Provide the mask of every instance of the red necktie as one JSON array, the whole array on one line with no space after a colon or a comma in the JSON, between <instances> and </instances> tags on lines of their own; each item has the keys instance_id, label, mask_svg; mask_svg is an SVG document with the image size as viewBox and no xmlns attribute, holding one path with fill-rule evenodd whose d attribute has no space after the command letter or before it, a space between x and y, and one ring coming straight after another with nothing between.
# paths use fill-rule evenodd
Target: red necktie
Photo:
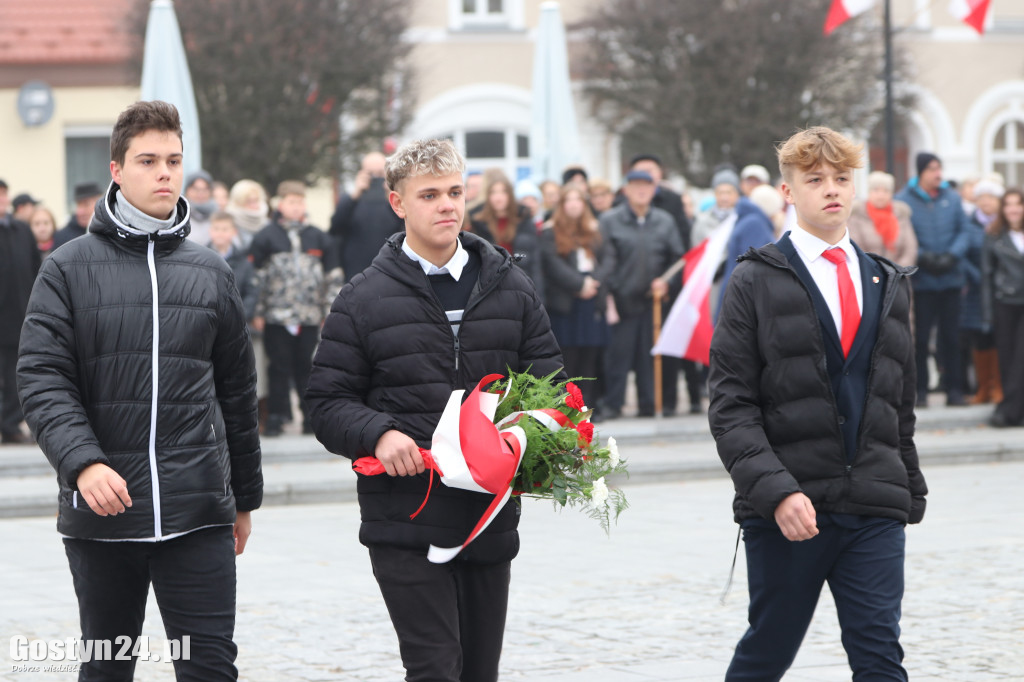
<instances>
[{"instance_id":1,"label":"red necktie","mask_svg":"<svg viewBox=\"0 0 1024 682\"><path fill-rule=\"evenodd\" d=\"M851 348L859 326L861 316L854 286L846 261L846 253L840 248L831 248L824 251L822 255L837 266L837 275L841 312L841 345L844 353L844 357L848 357Z\"/></svg>"}]
</instances>

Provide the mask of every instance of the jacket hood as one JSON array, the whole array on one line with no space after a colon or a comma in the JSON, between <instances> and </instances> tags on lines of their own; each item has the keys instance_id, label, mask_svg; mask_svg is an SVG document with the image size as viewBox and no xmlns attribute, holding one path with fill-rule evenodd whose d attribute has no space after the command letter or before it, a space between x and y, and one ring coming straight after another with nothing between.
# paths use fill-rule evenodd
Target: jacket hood
<instances>
[{"instance_id":1,"label":"jacket hood","mask_svg":"<svg viewBox=\"0 0 1024 682\"><path fill-rule=\"evenodd\" d=\"M736 204L734 209L738 219L751 214L763 213L754 203L745 197L741 197Z\"/></svg>"},{"instance_id":2,"label":"jacket hood","mask_svg":"<svg viewBox=\"0 0 1024 682\"><path fill-rule=\"evenodd\" d=\"M94 211L94 215L89 228L91 232L121 239L148 241L150 237L148 233L123 223L115 216L114 207L116 200L116 193L121 187L112 180L105 194L97 200ZM156 233L155 240L159 242L172 242L179 243L185 239L190 232L190 219L191 211L189 203L183 196L179 196L176 208L176 218L173 225Z\"/></svg>"}]
</instances>

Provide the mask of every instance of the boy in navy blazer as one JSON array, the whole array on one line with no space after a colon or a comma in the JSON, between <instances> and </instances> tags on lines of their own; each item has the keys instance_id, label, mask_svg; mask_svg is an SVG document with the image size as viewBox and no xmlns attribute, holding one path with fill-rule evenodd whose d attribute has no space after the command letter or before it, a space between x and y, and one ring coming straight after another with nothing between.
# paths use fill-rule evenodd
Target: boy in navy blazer
<instances>
[{"instance_id":1,"label":"boy in navy blazer","mask_svg":"<svg viewBox=\"0 0 1024 682\"><path fill-rule=\"evenodd\" d=\"M721 459L735 482L734 516L742 529L748 569L749 628L737 646L725 680L779 680L793 662L826 581L833 595L854 680L907 680L899 641L906 525L922 519L927 491L914 444L916 382L913 341L909 324L911 268L902 268L879 256L865 253L851 242L845 225L854 199L853 170L862 166L862 148L829 128L817 127L798 132L778 148L783 195L796 209L797 227L775 243L742 255L727 288L711 346L709 419Z\"/></svg>"}]
</instances>

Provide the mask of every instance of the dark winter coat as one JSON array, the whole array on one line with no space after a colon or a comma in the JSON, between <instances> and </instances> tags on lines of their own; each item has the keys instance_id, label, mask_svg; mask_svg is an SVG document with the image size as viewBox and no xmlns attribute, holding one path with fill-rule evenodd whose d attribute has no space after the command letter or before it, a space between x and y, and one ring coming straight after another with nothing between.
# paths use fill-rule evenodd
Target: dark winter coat
<instances>
[{"instance_id":1,"label":"dark winter coat","mask_svg":"<svg viewBox=\"0 0 1024 682\"><path fill-rule=\"evenodd\" d=\"M982 316L981 290L982 284L982 255L985 239L985 227L974 217L970 217L965 227L968 237L968 249L960 266L964 274L966 285L961 299L960 318L960 328L978 331L982 330L983 323Z\"/></svg>"},{"instance_id":2,"label":"dark winter coat","mask_svg":"<svg viewBox=\"0 0 1024 682\"><path fill-rule=\"evenodd\" d=\"M76 218L73 214L69 219L66 225L55 233L53 250L76 238L83 236L87 233L87 228L79 225Z\"/></svg>"},{"instance_id":3,"label":"dark winter coat","mask_svg":"<svg viewBox=\"0 0 1024 682\"><path fill-rule=\"evenodd\" d=\"M782 249L793 246L786 235L780 242L749 251L735 270L726 293L711 345L709 422L721 458L735 485L734 515L737 521L759 517L773 521L777 505L790 494L804 492L818 511L875 516L916 524L924 516L926 488L914 443L916 382L913 340L908 320L911 296L908 278L913 269L896 266L884 258L859 252L865 290L876 287L874 312L868 304L847 363L863 363L857 377L844 364L834 322L818 291L812 293ZM846 398L847 415L840 411L838 398ZM849 429L849 420L859 420L859 428ZM860 404L848 399L851 394L860 395ZM829 315L827 334L821 320ZM880 273L875 284L870 272ZM838 353L838 363L829 360Z\"/></svg>"},{"instance_id":4,"label":"dark winter coat","mask_svg":"<svg viewBox=\"0 0 1024 682\"><path fill-rule=\"evenodd\" d=\"M257 509L262 499L261 457L257 425L254 360L241 303L230 267L212 249L184 240L189 230L188 202L179 200L176 226L152 236L122 225L113 215L114 183L98 202L90 233L60 248L44 262L33 290L22 334L18 370L19 391L26 418L43 451L58 474L59 492L58 531L72 537L98 539L159 538L208 526L233 524L236 512ZM123 514L102 517L91 511L76 489L78 476L89 464L106 463L125 479L133 504Z\"/></svg>"},{"instance_id":5,"label":"dark winter coat","mask_svg":"<svg viewBox=\"0 0 1024 682\"><path fill-rule=\"evenodd\" d=\"M545 227L539 236L539 250L545 284L545 308L550 314L566 315L570 314L573 302L584 284L584 273L580 272L578 264L578 252L574 249L564 256L558 253L553 227ZM609 257L608 249L603 240L598 240L594 253L595 269L590 275L602 285L597 296L599 310L604 310L603 302L607 294L607 287L604 283L610 274L610 268L613 264Z\"/></svg>"},{"instance_id":6,"label":"dark winter coat","mask_svg":"<svg viewBox=\"0 0 1024 682\"><path fill-rule=\"evenodd\" d=\"M988 236L985 242L982 257L982 317L985 328L992 329L994 322L993 317L994 301L1012 305L1024 305L1024 255L1017 249L1008 233L995 236Z\"/></svg>"},{"instance_id":7,"label":"dark winter coat","mask_svg":"<svg viewBox=\"0 0 1024 682\"><path fill-rule=\"evenodd\" d=\"M599 221L602 238L608 249L611 271L605 283L614 297L618 313L622 318L643 314L651 302L650 292L651 282L662 274L683 255L683 244L676 225L669 213L653 207L649 209L642 227L627 202L601 214ZM672 283L679 282L681 278L672 278Z\"/></svg>"},{"instance_id":8,"label":"dark winter coat","mask_svg":"<svg viewBox=\"0 0 1024 682\"><path fill-rule=\"evenodd\" d=\"M469 233L461 233L463 247L480 255L482 270L465 309L458 337L454 336L448 318L420 265L401 252L404 233L391 237L371 266L343 287L324 326L305 398L317 438L332 452L354 459L373 455L378 441L385 432L395 429L413 438L421 447L429 448L434 430L453 389L472 389L486 374L529 370L540 377L559 369L563 363L546 314L532 285L506 252ZM461 545L493 498L488 495L446 487L435 480L429 501L415 520L408 517L423 501L428 485L428 474L408 477L360 476L357 485L362 518L360 541L366 545L391 545L425 551L430 544L447 547ZM518 552L518 507L511 500L487 529L462 554L467 560L487 563L511 560Z\"/></svg>"},{"instance_id":9,"label":"dark winter coat","mask_svg":"<svg viewBox=\"0 0 1024 682\"><path fill-rule=\"evenodd\" d=\"M371 264L388 237L404 230L404 223L394 212L389 204L383 178L374 178L370 185L356 200L346 194L342 196L331 219L330 234L336 241L346 282Z\"/></svg>"},{"instance_id":10,"label":"dark winter coat","mask_svg":"<svg viewBox=\"0 0 1024 682\"><path fill-rule=\"evenodd\" d=\"M666 186L659 185L650 205L665 211L670 214L678 228L684 252L695 246L690 243L691 231L691 223L687 217L681 195ZM613 205L617 207L627 201L624 194L620 190L616 195Z\"/></svg>"},{"instance_id":11,"label":"dark winter coat","mask_svg":"<svg viewBox=\"0 0 1024 682\"><path fill-rule=\"evenodd\" d=\"M542 301L545 295L545 285L539 250L537 230L532 218L524 207L520 207L519 214L519 220L512 246L515 264L522 268L531 279ZM486 222L481 218L482 206L473 212L468 218L472 233L492 244L497 243Z\"/></svg>"},{"instance_id":12,"label":"dark winter coat","mask_svg":"<svg viewBox=\"0 0 1024 682\"><path fill-rule=\"evenodd\" d=\"M0 346L12 349L18 346L20 332L31 290L41 264L41 255L28 225L9 216L0 215L0 321Z\"/></svg>"},{"instance_id":13,"label":"dark winter coat","mask_svg":"<svg viewBox=\"0 0 1024 682\"><path fill-rule=\"evenodd\" d=\"M233 247L225 260L232 270L234 275L236 286L243 304L246 320L253 320L260 293L259 282L254 267L248 258L248 254L244 250Z\"/></svg>"}]
</instances>

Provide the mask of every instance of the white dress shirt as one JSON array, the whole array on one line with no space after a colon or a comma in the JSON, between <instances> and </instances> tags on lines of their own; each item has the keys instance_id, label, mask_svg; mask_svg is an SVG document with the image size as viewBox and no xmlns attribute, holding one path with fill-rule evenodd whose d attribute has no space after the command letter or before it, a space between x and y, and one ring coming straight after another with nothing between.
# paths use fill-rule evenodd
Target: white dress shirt
<instances>
[{"instance_id":1,"label":"white dress shirt","mask_svg":"<svg viewBox=\"0 0 1024 682\"><path fill-rule=\"evenodd\" d=\"M842 318L838 282L838 266L821 255L829 248L841 248L847 255L847 265L856 293L858 308L863 316L863 288L858 257L847 232L837 244L832 245L802 229L798 226L790 232L790 238L795 247L796 251L807 268L825 301L833 317L839 337L842 338Z\"/></svg>"},{"instance_id":2,"label":"white dress shirt","mask_svg":"<svg viewBox=\"0 0 1024 682\"><path fill-rule=\"evenodd\" d=\"M439 267L430 262L419 255L409 246L408 239L404 239L402 246L403 252L411 259L417 262L421 267L426 275L450 274L455 281L459 280L462 274L464 268L468 262L469 258L468 254L462 245L460 239L456 240L457 245L456 250L451 259L444 265Z\"/></svg>"}]
</instances>

